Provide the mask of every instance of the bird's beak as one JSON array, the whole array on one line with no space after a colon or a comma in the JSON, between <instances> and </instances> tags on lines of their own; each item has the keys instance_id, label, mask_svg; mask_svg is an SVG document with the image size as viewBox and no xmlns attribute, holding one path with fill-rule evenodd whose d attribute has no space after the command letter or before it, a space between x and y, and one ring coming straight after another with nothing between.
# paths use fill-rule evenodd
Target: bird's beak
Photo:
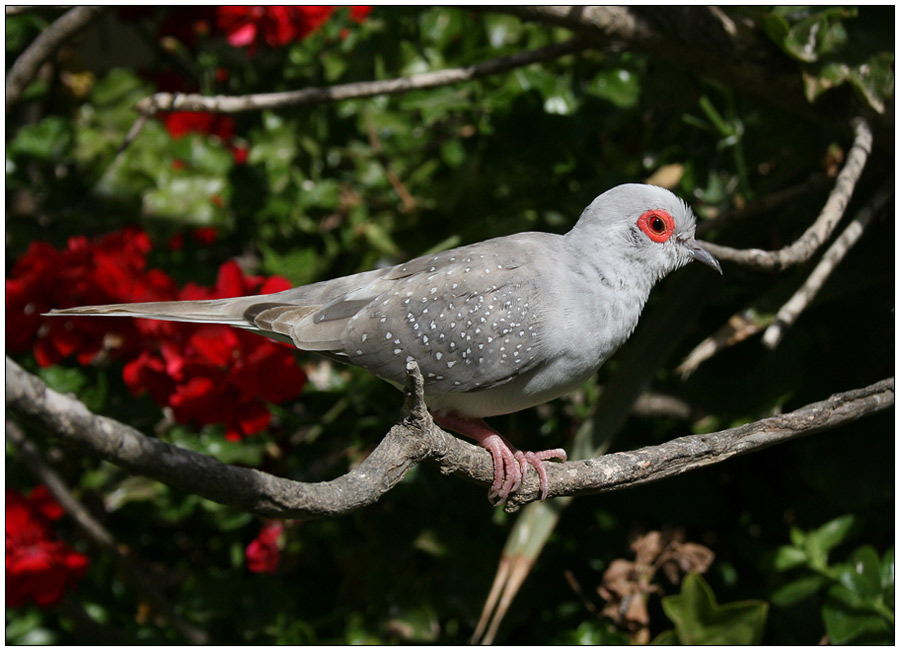
<instances>
[{"instance_id":1,"label":"bird's beak","mask_svg":"<svg viewBox=\"0 0 900 651\"><path fill-rule=\"evenodd\" d=\"M687 251L689 256L694 260L704 263L717 271L721 275L723 272L720 263L714 256L704 249L692 238L691 239L681 240L680 242Z\"/></svg>"}]
</instances>

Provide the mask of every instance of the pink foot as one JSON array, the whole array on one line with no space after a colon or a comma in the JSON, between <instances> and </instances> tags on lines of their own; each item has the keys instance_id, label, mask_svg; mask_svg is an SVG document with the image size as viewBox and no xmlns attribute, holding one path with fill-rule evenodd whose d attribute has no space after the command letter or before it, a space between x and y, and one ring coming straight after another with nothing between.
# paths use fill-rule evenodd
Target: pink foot
<instances>
[{"instance_id":1,"label":"pink foot","mask_svg":"<svg viewBox=\"0 0 900 651\"><path fill-rule=\"evenodd\" d=\"M494 467L494 478L489 494L489 499L496 505L503 503L510 494L518 490L530 465L534 467L539 476L542 502L548 496L549 482L544 461L551 459L567 460L567 455L563 449L546 450L538 452L524 452L518 449L481 419L467 418L454 413L437 412L433 414L436 422L442 427L453 430L476 441L491 453Z\"/></svg>"}]
</instances>

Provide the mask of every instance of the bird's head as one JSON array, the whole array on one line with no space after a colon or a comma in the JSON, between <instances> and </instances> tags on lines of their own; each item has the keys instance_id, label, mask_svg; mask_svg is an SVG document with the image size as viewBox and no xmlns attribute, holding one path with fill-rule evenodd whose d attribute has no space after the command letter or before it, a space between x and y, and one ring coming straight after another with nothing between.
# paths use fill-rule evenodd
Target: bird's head
<instances>
[{"instance_id":1,"label":"bird's head","mask_svg":"<svg viewBox=\"0 0 900 651\"><path fill-rule=\"evenodd\" d=\"M642 184L624 184L615 187L598 196L584 211L569 235L589 251L593 250L645 271L655 281L694 260L699 261L722 273L720 263L694 240L696 219L690 207L673 193L661 187Z\"/></svg>"}]
</instances>

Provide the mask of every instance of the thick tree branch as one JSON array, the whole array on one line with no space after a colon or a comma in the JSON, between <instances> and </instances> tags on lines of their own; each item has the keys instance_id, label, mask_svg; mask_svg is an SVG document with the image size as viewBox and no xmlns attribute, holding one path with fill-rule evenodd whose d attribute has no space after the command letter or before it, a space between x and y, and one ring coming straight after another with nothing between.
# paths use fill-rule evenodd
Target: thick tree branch
<instances>
[{"instance_id":1,"label":"thick tree branch","mask_svg":"<svg viewBox=\"0 0 900 651\"><path fill-rule=\"evenodd\" d=\"M632 451L608 454L597 458L552 465L550 475L550 496L586 494L611 491L652 482L723 461L732 457L763 449L772 445L837 427L894 405L894 378L889 378L866 387L833 395L825 400L807 405L791 412L709 434L685 436L657 446L647 447ZM537 489L530 485L509 499L513 502L527 503L537 496Z\"/></svg>"},{"instance_id":2,"label":"thick tree branch","mask_svg":"<svg viewBox=\"0 0 900 651\"><path fill-rule=\"evenodd\" d=\"M766 270L782 270L788 267L806 262L831 235L844 213L865 165L872 148L872 133L866 121L858 117L854 122L855 138L844 165L836 180L835 185L818 218L797 240L788 246L776 251L766 251L758 249L737 249L703 241L704 247L721 261L727 261Z\"/></svg>"},{"instance_id":3,"label":"thick tree branch","mask_svg":"<svg viewBox=\"0 0 900 651\"><path fill-rule=\"evenodd\" d=\"M6 420L6 438L17 450L23 463L48 489L57 501L74 520L87 538L104 553L109 554L121 574L166 622L190 643L199 645L209 643L206 632L183 619L172 607L171 602L164 595L151 577L152 573L139 565L137 561L123 553L115 539L72 494L61 478L44 460L39 450L16 423Z\"/></svg>"},{"instance_id":4,"label":"thick tree branch","mask_svg":"<svg viewBox=\"0 0 900 651\"><path fill-rule=\"evenodd\" d=\"M62 44L82 30L95 19L104 8L95 6L80 6L72 9L59 18L40 34L16 60L8 72L6 80L6 113L20 100L22 94L35 75L42 64L51 57Z\"/></svg>"},{"instance_id":5,"label":"thick tree branch","mask_svg":"<svg viewBox=\"0 0 900 651\"><path fill-rule=\"evenodd\" d=\"M280 478L255 470L230 466L212 458L153 439L117 421L91 413L81 402L56 392L7 357L6 364L6 398L9 409L44 425L55 435L117 465L208 499L263 516L302 519L340 516L373 503L400 481L408 469L421 460L437 462L442 472L456 474L486 486L492 482L492 465L489 452L453 437L433 424L422 399L422 380L417 368L411 364L403 416L360 466L331 482L303 483ZM892 378L865 388L836 395L787 414L713 434L684 437L659 446L582 461L549 464L550 496L572 495L613 490L668 477L799 436L832 428L893 405L894 384ZM510 498L505 509L512 512L539 496L538 480L530 474L519 491Z\"/></svg>"}]
</instances>

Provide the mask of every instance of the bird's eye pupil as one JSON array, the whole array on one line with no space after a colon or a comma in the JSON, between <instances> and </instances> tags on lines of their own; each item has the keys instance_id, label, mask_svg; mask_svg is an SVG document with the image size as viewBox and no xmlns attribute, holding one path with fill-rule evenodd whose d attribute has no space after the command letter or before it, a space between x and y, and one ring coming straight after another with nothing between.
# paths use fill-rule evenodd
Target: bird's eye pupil
<instances>
[{"instance_id":1,"label":"bird's eye pupil","mask_svg":"<svg viewBox=\"0 0 900 651\"><path fill-rule=\"evenodd\" d=\"M665 224L661 218L657 216L652 219L650 223L652 230L658 234L662 234L665 230Z\"/></svg>"}]
</instances>

